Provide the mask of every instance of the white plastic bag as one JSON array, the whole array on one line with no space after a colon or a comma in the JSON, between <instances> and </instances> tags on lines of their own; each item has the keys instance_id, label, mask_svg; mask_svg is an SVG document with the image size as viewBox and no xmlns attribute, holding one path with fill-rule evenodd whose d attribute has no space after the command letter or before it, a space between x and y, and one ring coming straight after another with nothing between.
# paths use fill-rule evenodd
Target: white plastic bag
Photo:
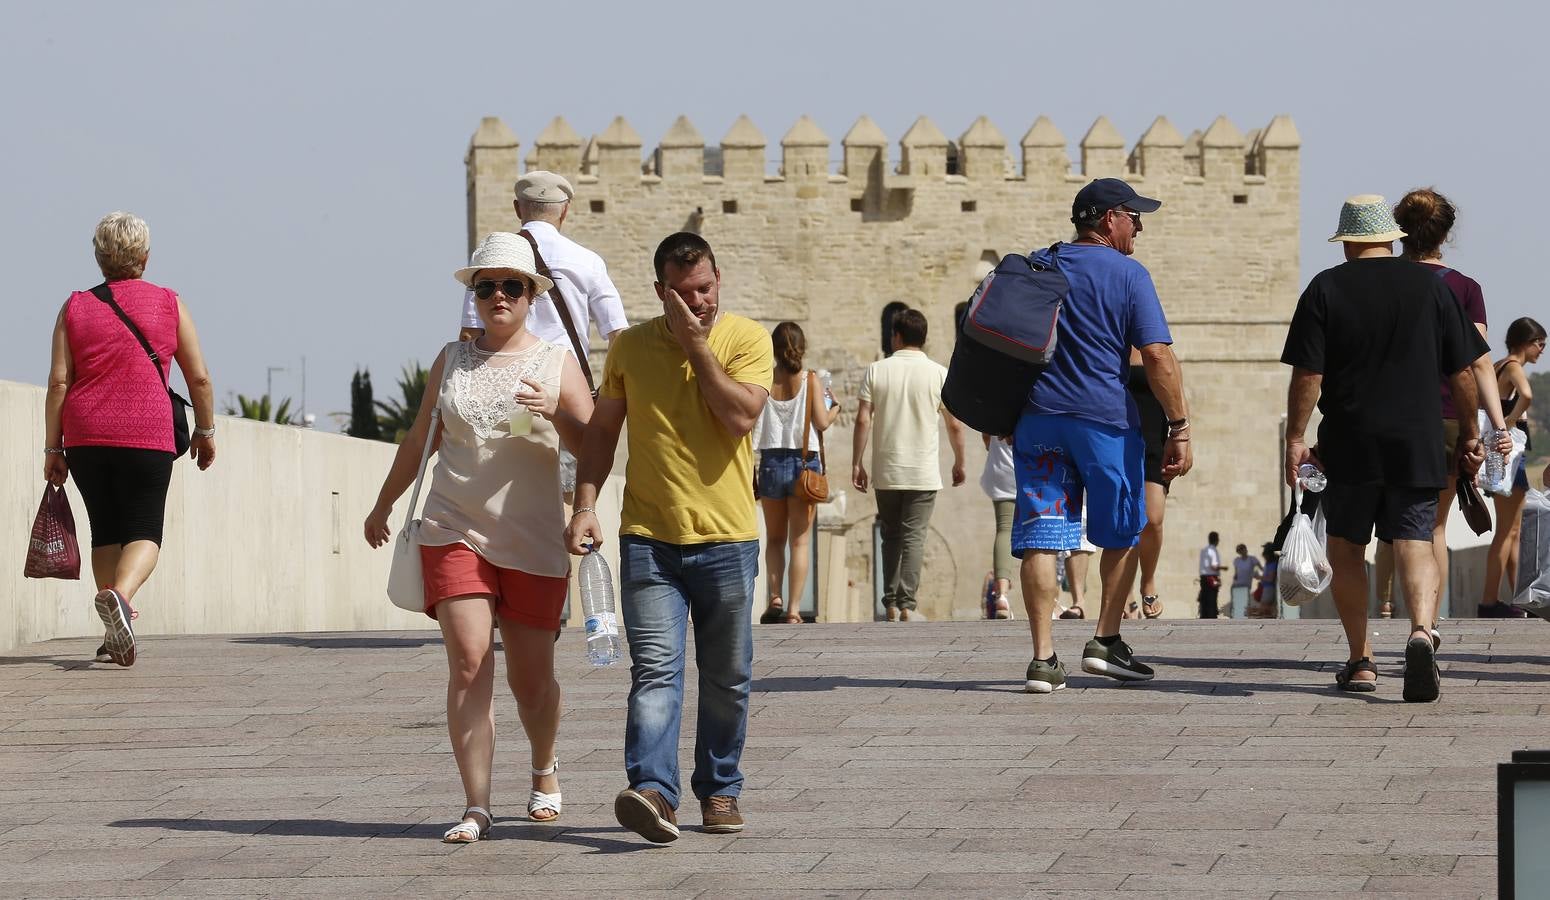
<instances>
[{"instance_id":1,"label":"white plastic bag","mask_svg":"<svg viewBox=\"0 0 1550 900\"><path fill-rule=\"evenodd\" d=\"M1509 496L1512 492L1514 479L1517 469L1524 461L1527 437L1523 431L1517 428L1510 428L1508 433L1512 441L1512 449L1505 457L1500 479L1496 481L1488 481L1484 466L1479 473L1479 485L1481 492L1487 495ZM1481 433L1485 440L1491 440L1496 432L1483 411L1478 411Z\"/></svg>"},{"instance_id":2,"label":"white plastic bag","mask_svg":"<svg viewBox=\"0 0 1550 900\"><path fill-rule=\"evenodd\" d=\"M1299 606L1315 599L1327 589L1332 578L1332 569L1328 561L1325 545L1325 524L1322 509L1319 509L1312 520L1302 512L1296 513L1282 547L1277 576L1277 592L1282 602L1289 606Z\"/></svg>"},{"instance_id":3,"label":"white plastic bag","mask_svg":"<svg viewBox=\"0 0 1550 900\"><path fill-rule=\"evenodd\" d=\"M1529 489L1523 509L1518 566L1518 579L1512 605L1544 618L1550 619L1550 493Z\"/></svg>"}]
</instances>

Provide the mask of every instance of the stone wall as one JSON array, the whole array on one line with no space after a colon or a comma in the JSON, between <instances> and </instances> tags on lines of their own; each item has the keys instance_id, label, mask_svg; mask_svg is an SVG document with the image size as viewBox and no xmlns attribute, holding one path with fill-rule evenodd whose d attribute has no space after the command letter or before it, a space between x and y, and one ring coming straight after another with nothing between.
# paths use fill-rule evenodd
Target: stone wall
<instances>
[{"instance_id":1,"label":"stone wall","mask_svg":"<svg viewBox=\"0 0 1550 900\"><path fill-rule=\"evenodd\" d=\"M743 117L711 152L691 122L677 119L648 157L641 137L621 117L587 143L561 118L547 126L524 161L519 140L499 119L484 119L467 151L470 245L492 230L516 230L511 188L523 166L558 171L578 190L563 230L605 257L632 322L659 314L649 259L657 241L674 230L695 230L711 241L723 272L723 306L772 327L785 318L802 323L809 337L809 365L831 369L846 412L829 440L832 483L847 484L856 389L865 366L880 356L879 312L888 301L901 300L926 312L931 325L927 351L944 364L951 351L951 313L998 257L1069 238L1071 197L1090 177L1121 176L1165 206L1145 220L1136 255L1151 270L1172 324L1194 422L1196 470L1175 485L1168 513L1162 582L1169 615L1193 614L1195 554L1210 529L1220 531L1225 545L1268 541L1279 518L1279 442L1287 372L1276 361L1298 290L1299 136L1284 115L1246 136L1224 117L1186 138L1162 117L1132 146L1102 117L1083 136L1077 175L1063 135L1042 116L1024 134L1015 160L1002 133L982 116L954 142L923 117L901 138L895 159L880 128L863 116L842 140L837 166L831 163L831 140L805 116L782 137L777 174L769 174L767 139ZM989 559L994 517L976 482L984 452L971 441L969 483L938 498L922 591L923 610L933 617L973 617ZM844 508L851 588L870 595L872 575L870 528L872 501L851 491Z\"/></svg>"}]
</instances>

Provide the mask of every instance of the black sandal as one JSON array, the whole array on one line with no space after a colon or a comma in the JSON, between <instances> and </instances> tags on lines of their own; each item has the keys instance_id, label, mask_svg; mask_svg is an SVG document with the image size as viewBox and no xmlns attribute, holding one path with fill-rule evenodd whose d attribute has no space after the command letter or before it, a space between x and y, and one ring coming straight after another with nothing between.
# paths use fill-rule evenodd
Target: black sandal
<instances>
[{"instance_id":1,"label":"black sandal","mask_svg":"<svg viewBox=\"0 0 1550 900\"><path fill-rule=\"evenodd\" d=\"M1162 615L1163 607L1156 595L1151 595L1142 597L1142 613L1145 618L1152 619L1158 618Z\"/></svg>"},{"instance_id":2,"label":"black sandal","mask_svg":"<svg viewBox=\"0 0 1550 900\"><path fill-rule=\"evenodd\" d=\"M1335 677L1337 685L1340 690L1351 692L1375 692L1377 684L1377 669L1372 660L1364 657L1360 659L1347 661ZM1370 672L1375 676L1373 680L1358 680L1353 677L1357 672Z\"/></svg>"},{"instance_id":3,"label":"black sandal","mask_svg":"<svg viewBox=\"0 0 1550 900\"><path fill-rule=\"evenodd\" d=\"M773 600L767 606L766 610L762 613L759 620L761 624L775 624L784 622L786 618L786 614L782 603L778 604Z\"/></svg>"}]
</instances>

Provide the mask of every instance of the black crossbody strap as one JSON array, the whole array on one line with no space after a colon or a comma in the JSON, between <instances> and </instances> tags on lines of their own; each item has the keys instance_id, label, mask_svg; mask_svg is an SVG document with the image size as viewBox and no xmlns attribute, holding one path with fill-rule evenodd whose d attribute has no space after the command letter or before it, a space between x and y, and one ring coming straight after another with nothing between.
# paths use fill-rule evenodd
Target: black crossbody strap
<instances>
[{"instance_id":1,"label":"black crossbody strap","mask_svg":"<svg viewBox=\"0 0 1550 900\"><path fill-rule=\"evenodd\" d=\"M170 391L165 372L161 364L160 358L139 329L116 302L108 285L104 283L91 289L91 293L108 305L139 343L152 362L155 369L166 390Z\"/></svg>"}]
</instances>

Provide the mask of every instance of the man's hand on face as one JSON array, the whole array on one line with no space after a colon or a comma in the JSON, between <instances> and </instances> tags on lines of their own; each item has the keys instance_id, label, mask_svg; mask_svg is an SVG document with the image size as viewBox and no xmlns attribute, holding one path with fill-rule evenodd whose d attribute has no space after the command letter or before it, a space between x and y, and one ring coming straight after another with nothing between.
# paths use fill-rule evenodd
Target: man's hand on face
<instances>
[{"instance_id":1,"label":"man's hand on face","mask_svg":"<svg viewBox=\"0 0 1550 900\"><path fill-rule=\"evenodd\" d=\"M711 329L692 313L687 304L674 289L668 288L665 293L664 308L671 332L682 348L687 350L694 346L704 344Z\"/></svg>"}]
</instances>

